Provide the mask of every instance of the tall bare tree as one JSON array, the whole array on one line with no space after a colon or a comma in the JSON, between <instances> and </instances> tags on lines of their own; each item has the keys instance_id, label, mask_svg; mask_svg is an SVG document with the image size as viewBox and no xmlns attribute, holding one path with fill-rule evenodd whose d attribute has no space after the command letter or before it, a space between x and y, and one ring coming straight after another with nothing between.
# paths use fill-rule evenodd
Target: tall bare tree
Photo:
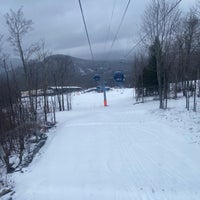
<instances>
[{"instance_id":1,"label":"tall bare tree","mask_svg":"<svg viewBox=\"0 0 200 200\"><path fill-rule=\"evenodd\" d=\"M146 35L146 42L149 46L154 44L155 45L156 53L156 58L157 76L159 87L159 96L160 104L159 106L162 110L164 107L164 89L163 91L164 86L163 86L165 75L165 67L163 67L167 65L163 62L168 59L164 59L165 53L169 49L172 39L173 39L176 28L176 23L177 23L179 19L180 13L179 9L176 6L176 2L174 1L160 0L151 0L150 4L148 6L145 11L145 13L143 19L143 24L142 28L143 30Z\"/></svg>"},{"instance_id":2,"label":"tall bare tree","mask_svg":"<svg viewBox=\"0 0 200 200\"><path fill-rule=\"evenodd\" d=\"M42 84L43 100L44 117L44 121L46 124L47 120L48 122L47 115L49 111L49 106L48 89L49 84L48 81L48 65L47 58L50 54L49 50L47 50L46 45L44 40L41 40L39 44L39 47L36 53L37 57L37 60L41 63L42 69Z\"/></svg>"},{"instance_id":3,"label":"tall bare tree","mask_svg":"<svg viewBox=\"0 0 200 200\"><path fill-rule=\"evenodd\" d=\"M193 12L190 12L188 16L186 18L184 24L184 55L185 59L183 71L184 77L184 88L186 100L186 107L188 111L190 107L190 100L189 102L190 96L190 80L191 76L190 74L192 70L191 69L193 64L192 63L192 58L198 48L199 44L198 40L199 40L200 35L199 28L199 21L198 19ZM197 75L197 70L196 73Z\"/></svg>"},{"instance_id":4,"label":"tall bare tree","mask_svg":"<svg viewBox=\"0 0 200 200\"><path fill-rule=\"evenodd\" d=\"M32 98L31 89L31 75L29 72L28 64L28 60L37 47L35 45L31 45L27 48L25 48L24 41L26 34L27 34L33 29L32 27L33 23L32 20L29 20L25 19L22 9L23 8L21 8L16 11L10 10L10 12L5 15L5 19L8 27L9 35L8 40L13 47L16 53L19 55L22 62L23 67L25 76L26 84L29 94L30 111L32 116L32 119L34 119L34 103Z\"/></svg>"}]
</instances>

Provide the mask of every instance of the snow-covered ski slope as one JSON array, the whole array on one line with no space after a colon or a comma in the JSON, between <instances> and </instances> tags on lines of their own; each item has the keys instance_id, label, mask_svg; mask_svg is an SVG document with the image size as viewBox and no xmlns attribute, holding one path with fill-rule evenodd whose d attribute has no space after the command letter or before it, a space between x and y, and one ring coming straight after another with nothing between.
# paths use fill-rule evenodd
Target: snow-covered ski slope
<instances>
[{"instance_id":1,"label":"snow-covered ski slope","mask_svg":"<svg viewBox=\"0 0 200 200\"><path fill-rule=\"evenodd\" d=\"M116 90L107 93L109 107L103 107L103 95L95 93L80 94L73 97L73 110L69 112L64 112L58 113L58 127L53 131L49 133L51 135L45 146L24 173L19 173L15 175L16 192L13 198L15 200L200 200L200 146L192 142L188 135L192 133L187 125L187 121L180 123L177 121L173 121L163 118L164 112L169 112L168 118L172 111L158 111L158 102L147 102L144 104L133 105L133 90L127 89L122 93Z\"/></svg>"}]
</instances>

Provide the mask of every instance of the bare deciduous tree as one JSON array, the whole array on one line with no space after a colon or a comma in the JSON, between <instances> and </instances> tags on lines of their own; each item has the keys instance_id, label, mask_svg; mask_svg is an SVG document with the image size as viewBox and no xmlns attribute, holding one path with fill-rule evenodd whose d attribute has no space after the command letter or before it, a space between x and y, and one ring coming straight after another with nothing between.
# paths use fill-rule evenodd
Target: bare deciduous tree
<instances>
[{"instance_id":1,"label":"bare deciduous tree","mask_svg":"<svg viewBox=\"0 0 200 200\"><path fill-rule=\"evenodd\" d=\"M176 27L176 23L178 22L180 14L179 10L175 5L173 2L165 0L152 0L147 8L146 8L143 20L143 25L142 29L146 35L146 41L149 45L149 46L154 44L156 48L156 59L157 75L159 87L159 94L160 106L159 106L162 110L164 107L164 92L163 90L164 86L163 86L165 74L165 70L167 70L163 67L167 65L163 62L167 59L164 59L165 53L169 48L175 33Z\"/></svg>"},{"instance_id":2,"label":"bare deciduous tree","mask_svg":"<svg viewBox=\"0 0 200 200\"><path fill-rule=\"evenodd\" d=\"M199 46L198 42L199 34L199 23L197 17L191 12L187 18L186 16L186 19L184 23L184 58L185 56L183 68L184 81L184 89L186 100L186 107L188 111L190 107L190 100L189 102L190 96L190 73L192 65L192 56L194 55L197 48Z\"/></svg>"},{"instance_id":3,"label":"bare deciduous tree","mask_svg":"<svg viewBox=\"0 0 200 200\"><path fill-rule=\"evenodd\" d=\"M44 122L46 123L48 121L47 116L48 113L50 109L49 110L49 105L48 90L49 83L48 82L48 65L47 58L50 54L50 52L46 49L46 45L44 40L41 40L39 44L39 47L36 53L37 59L41 64L42 66L42 84L43 100L44 118Z\"/></svg>"},{"instance_id":4,"label":"bare deciduous tree","mask_svg":"<svg viewBox=\"0 0 200 200\"><path fill-rule=\"evenodd\" d=\"M25 76L26 84L27 87L29 92L30 110L32 117L33 120L34 118L34 105L31 92L31 81L30 74L28 70L28 60L27 60L30 56L35 50L35 45L32 45L26 49L23 45L23 42L25 35L29 33L32 29L33 22L30 20L25 19L22 9L23 8L21 8L16 11L10 10L10 13L7 13L5 16L6 21L9 33L9 35L8 40L13 47L16 53L19 55L22 62L23 67Z\"/></svg>"}]
</instances>

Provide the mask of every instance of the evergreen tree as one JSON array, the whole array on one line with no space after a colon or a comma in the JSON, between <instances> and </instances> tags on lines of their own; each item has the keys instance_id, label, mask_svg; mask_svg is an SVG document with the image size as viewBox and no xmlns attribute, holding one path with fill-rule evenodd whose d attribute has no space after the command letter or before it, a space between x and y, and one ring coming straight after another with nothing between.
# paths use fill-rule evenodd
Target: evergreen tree
<instances>
[{"instance_id":1,"label":"evergreen tree","mask_svg":"<svg viewBox=\"0 0 200 200\"><path fill-rule=\"evenodd\" d=\"M153 94L158 93L158 84L157 73L156 58L155 45L152 45L149 49L149 60L147 66L144 68L143 73L143 85L146 91L146 95L149 95L153 93Z\"/></svg>"}]
</instances>

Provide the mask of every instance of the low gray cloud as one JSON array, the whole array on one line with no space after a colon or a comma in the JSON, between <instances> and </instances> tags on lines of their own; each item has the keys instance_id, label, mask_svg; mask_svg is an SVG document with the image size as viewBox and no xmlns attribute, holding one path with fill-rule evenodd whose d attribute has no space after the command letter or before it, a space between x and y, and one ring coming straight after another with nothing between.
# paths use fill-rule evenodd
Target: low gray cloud
<instances>
[{"instance_id":1,"label":"low gray cloud","mask_svg":"<svg viewBox=\"0 0 200 200\"><path fill-rule=\"evenodd\" d=\"M32 19L34 23L34 30L27 37L27 42L35 42L41 39L45 39L47 45L52 52L53 53L58 53L69 54L73 56L77 56L86 58L90 58L90 53L85 32L79 7L78 0L44 0L40 1L30 0L1 0L0 15L0 27L5 36L7 35L3 15L11 9L16 10L23 6L23 10L24 14L27 19ZM116 0L116 5L111 26L110 38L109 36L106 46L106 40L108 33L108 28L110 20L113 4L115 0L103 0L99 1L95 0L82 0L83 8L94 53L95 57L106 57L105 49L109 50L109 44L111 44L117 29L126 5L128 1ZM121 52L121 56L130 49L134 41L138 38L142 14L147 4L150 0L140 1L142 0L132 0L116 42L112 50L114 52ZM192 5L194 5L195 0L184 0L180 6L186 10Z\"/></svg>"}]
</instances>

